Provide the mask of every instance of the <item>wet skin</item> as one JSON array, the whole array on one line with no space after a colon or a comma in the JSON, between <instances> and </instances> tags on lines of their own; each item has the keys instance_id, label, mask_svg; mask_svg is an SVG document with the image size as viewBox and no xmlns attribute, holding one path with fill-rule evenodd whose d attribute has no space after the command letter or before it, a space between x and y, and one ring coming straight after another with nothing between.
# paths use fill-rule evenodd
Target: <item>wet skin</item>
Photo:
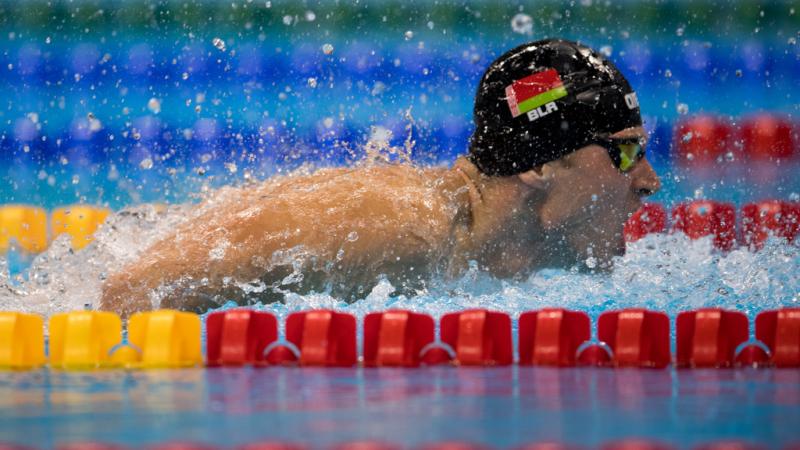
<instances>
[{"instance_id":1,"label":"wet skin","mask_svg":"<svg viewBox=\"0 0 800 450\"><path fill-rule=\"evenodd\" d=\"M398 290L412 293L432 277L456 278L472 261L499 278L521 278L542 267L568 267L594 256L599 267L608 267L612 256L625 252L621 226L640 205L642 197L659 190L661 182L645 158L624 174L614 167L605 149L591 145L525 173L507 177L487 177L465 158L458 159L452 168L417 168L407 165L384 165L320 170L312 174L272 179L257 187L229 189L215 199L210 213L189 219L171 235L146 250L143 257L112 276L104 284L100 308L126 314L161 307L202 310L228 300L269 302L281 300L285 292L327 292L351 300L365 296L380 276L386 276ZM615 133L613 137L646 137L640 126ZM249 283L257 292L245 293L236 283Z\"/></svg>"}]
</instances>

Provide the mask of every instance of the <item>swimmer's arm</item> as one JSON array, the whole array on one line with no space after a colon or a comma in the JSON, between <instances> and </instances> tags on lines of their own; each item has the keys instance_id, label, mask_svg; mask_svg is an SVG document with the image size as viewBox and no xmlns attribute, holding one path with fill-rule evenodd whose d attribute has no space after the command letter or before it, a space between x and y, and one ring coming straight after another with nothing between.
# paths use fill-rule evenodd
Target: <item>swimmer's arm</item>
<instances>
[{"instance_id":1,"label":"swimmer's arm","mask_svg":"<svg viewBox=\"0 0 800 450\"><path fill-rule=\"evenodd\" d=\"M205 221L193 220L179 227L176 231L147 249L140 258L108 278L103 285L100 308L125 314L162 307L197 310L211 306L209 300L220 295L232 294L234 301L236 292L227 293L222 279L236 273L237 278L246 280L260 277L259 268L253 265L254 256L261 255L268 257L283 245L293 245L293 236L284 236L280 239L269 239L276 231L290 226L285 214L248 215L229 210L221 210Z\"/></svg>"},{"instance_id":2,"label":"swimmer's arm","mask_svg":"<svg viewBox=\"0 0 800 450\"><path fill-rule=\"evenodd\" d=\"M194 309L190 299L179 298L176 292L164 291L160 296L160 302L154 299L156 290L162 287L173 285L181 279L201 281L207 275L204 269L203 258L198 258L199 246L196 240L182 238L176 233L154 245L144 252L144 256L108 278L103 286L100 309L114 311L126 316L134 312L149 310L155 307L169 307L181 309Z\"/></svg>"},{"instance_id":3,"label":"swimmer's arm","mask_svg":"<svg viewBox=\"0 0 800 450\"><path fill-rule=\"evenodd\" d=\"M203 222L192 220L146 251L143 257L108 279L103 288L100 308L125 314L160 307L201 310L208 307L207 300L220 295L233 300L242 293L236 289L226 290L223 278L233 275L240 281L259 279L267 284L280 281L286 274L279 270L266 270L262 262L270 262L275 252L302 245L322 261L332 261L340 250L344 251L346 266L368 270L360 274L372 278L373 272L387 272L385 262L405 260L420 244L401 238L400 227L413 219L401 215L385 201L382 195L373 193L357 206L348 201L352 196L352 189L343 186L320 194L307 195L302 191L276 199L265 196L233 204ZM160 305L151 299L151 293L162 286L173 285L182 280L192 280L193 288L162 292ZM229 242L223 258L210 260L210 252L225 242ZM308 284L315 285L324 274L303 273ZM347 237L354 233L358 236L357 241Z\"/></svg>"}]
</instances>

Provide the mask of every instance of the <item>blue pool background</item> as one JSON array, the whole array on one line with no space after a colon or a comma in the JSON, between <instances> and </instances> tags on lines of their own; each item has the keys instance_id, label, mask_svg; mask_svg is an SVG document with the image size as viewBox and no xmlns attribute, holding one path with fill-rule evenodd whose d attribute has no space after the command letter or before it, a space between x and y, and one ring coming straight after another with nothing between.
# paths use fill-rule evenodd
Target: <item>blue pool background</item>
<instances>
[{"instance_id":1,"label":"blue pool background","mask_svg":"<svg viewBox=\"0 0 800 450\"><path fill-rule=\"evenodd\" d=\"M530 6L478 1L410 2L377 1L359 5L316 3L303 6L289 2L232 2L161 3L157 8L135 2L127 8L112 2L48 3L36 1L20 4L6 0L0 26L0 78L6 87L0 91L0 201L35 204L49 208L77 202L119 207L144 202L171 202L192 200L200 189L267 177L310 163L314 165L348 164L364 155L361 148L377 126L393 132L393 145L402 145L411 124L415 160L423 164L447 163L466 151L471 130L472 98L483 70L496 56L521 43L552 36L580 40L608 55L622 69L637 92L652 139L648 156L665 175L673 163L673 125L680 119L707 112L737 122L762 111L794 117L798 114L800 75L799 16L793 2L596 2L585 0L569 5L549 1ZM680 181L659 200L694 196L698 182Z\"/></svg>"}]
</instances>

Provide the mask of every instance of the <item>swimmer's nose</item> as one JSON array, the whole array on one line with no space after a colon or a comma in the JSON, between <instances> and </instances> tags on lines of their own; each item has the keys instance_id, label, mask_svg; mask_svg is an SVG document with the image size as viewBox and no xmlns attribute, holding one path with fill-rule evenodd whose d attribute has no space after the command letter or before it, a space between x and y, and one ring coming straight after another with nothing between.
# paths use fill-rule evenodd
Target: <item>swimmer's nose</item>
<instances>
[{"instance_id":1,"label":"swimmer's nose","mask_svg":"<svg viewBox=\"0 0 800 450\"><path fill-rule=\"evenodd\" d=\"M633 178L631 188L641 197L652 195L661 189L661 185L660 179L647 159L645 158L638 162L633 170L632 174Z\"/></svg>"}]
</instances>

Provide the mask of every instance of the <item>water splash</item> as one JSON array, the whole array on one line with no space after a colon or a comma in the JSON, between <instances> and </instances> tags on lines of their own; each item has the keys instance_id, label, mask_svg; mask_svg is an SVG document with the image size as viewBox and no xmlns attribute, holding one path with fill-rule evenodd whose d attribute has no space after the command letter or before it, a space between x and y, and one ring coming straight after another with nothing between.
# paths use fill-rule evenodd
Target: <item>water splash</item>
<instances>
[{"instance_id":1,"label":"water splash","mask_svg":"<svg viewBox=\"0 0 800 450\"><path fill-rule=\"evenodd\" d=\"M645 307L665 311L673 316L681 311L710 305L740 310L753 317L760 310L800 305L800 247L772 237L759 253L742 248L724 254L714 249L710 238L691 241L681 234L650 235L628 246L627 254L614 260L614 269L606 275L576 270L552 269L539 271L522 281L499 280L479 270L476 263L457 279L447 280L435 275L422 286L393 285L387 278L365 279L354 297L344 300L333 287L337 280L315 284L307 279L309 267L313 276L331 274L332 266L348 256L348 245L358 245L363 239L353 229L342 229L342 246L329 255L316 255L299 245L252 261L254 267L265 270L281 267L286 271L274 283L251 277L224 277L222 287L240 294L240 299L283 316L292 311L319 307L334 307L362 316L369 312L391 307L404 308L440 316L447 312L476 307L505 311L516 317L520 312L554 305L588 312L594 316L605 310L628 307ZM262 185L252 182L243 186L214 189L201 197L202 202L169 206L141 205L113 214L88 247L73 253L66 234L55 240L47 251L37 256L24 273L9 274L9 261L0 257L0 309L33 312L45 315L82 308L86 304L98 306L104 280L144 255L146 250L184 224L205 222L221 208L236 204L249 204L234 211L238 220L248 220L261 212L255 196L274 196L283 188L302 189L291 182L297 177L314 173L315 167L303 167L288 175L276 177ZM392 133L386 129L374 130L357 165L396 163L410 164L415 147L414 134L415 123L410 110L406 112L406 135L402 145L392 146ZM207 252L209 263L224 259L227 253L237 250L224 238ZM172 286L164 286L150 296L154 305L184 283L204 284L204 280L180 279ZM295 288L304 283L315 286L316 293L299 293ZM336 181L325 174L318 179L325 183ZM314 215L303 213L301 220L315 220ZM278 300L267 305L265 299ZM311 188L308 198L316 196ZM424 195L423 189L413 195Z\"/></svg>"},{"instance_id":2,"label":"water splash","mask_svg":"<svg viewBox=\"0 0 800 450\"><path fill-rule=\"evenodd\" d=\"M627 253L614 261L614 268L609 274L593 274L577 270L551 269L538 271L523 281L498 280L479 270L476 264L456 280L433 279L426 287L411 294L401 293L384 277L366 288L366 294L352 304L325 292L302 294L291 291L301 263L306 256L300 248L284 254L297 267L281 283L282 301L270 304L255 304L257 308L270 311L282 318L294 311L316 308L332 308L353 313L360 319L369 312L391 308L403 308L439 317L448 312L480 307L509 312L515 319L521 312L551 306L558 306L585 311L594 317L607 310L629 307L644 307L664 311L673 316L682 311L702 307L720 307L742 311L753 317L762 310L800 305L800 247L772 237L758 253L742 247L725 254L715 250L710 237L693 241L680 234L651 235L629 245ZM67 236L57 238L49 249L34 260L24 280L16 282L9 277L6 259L0 259L0 309L32 312L45 315L82 308L85 303L97 303L103 280L112 272L138 257L149 245L166 235L191 214L192 204L165 208L142 206L126 210L113 216L91 245L79 252L71 251ZM268 288L256 281L229 280L247 294L256 295Z\"/></svg>"}]
</instances>

